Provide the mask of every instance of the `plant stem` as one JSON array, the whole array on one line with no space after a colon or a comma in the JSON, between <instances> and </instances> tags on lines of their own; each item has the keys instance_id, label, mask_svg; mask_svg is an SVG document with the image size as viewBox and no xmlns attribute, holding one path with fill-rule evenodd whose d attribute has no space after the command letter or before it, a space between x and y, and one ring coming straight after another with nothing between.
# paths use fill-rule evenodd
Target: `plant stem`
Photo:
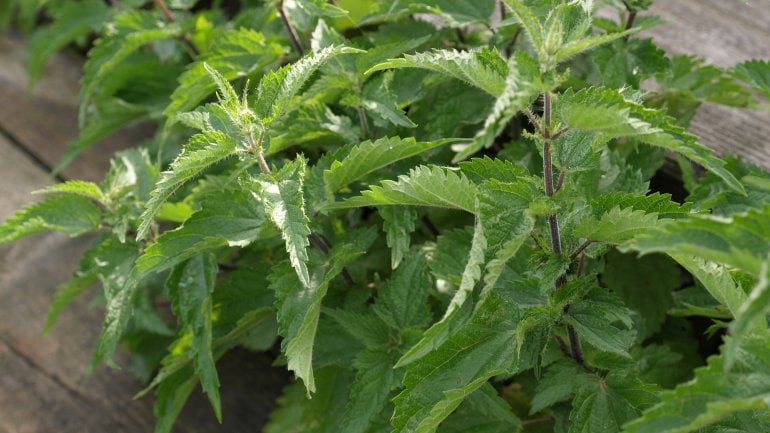
<instances>
[{"instance_id":1,"label":"plant stem","mask_svg":"<svg viewBox=\"0 0 770 433\"><path fill-rule=\"evenodd\" d=\"M176 20L164 0L154 0L154 3L158 9L160 9L162 13L166 19L169 23L175 23ZM181 38L182 41L187 49L190 56L194 58L199 54L197 50L190 40L189 35L185 33ZM110 0L115 2L118 0Z\"/></svg>"},{"instance_id":2,"label":"plant stem","mask_svg":"<svg viewBox=\"0 0 770 433\"><path fill-rule=\"evenodd\" d=\"M286 30L290 37L293 46L300 56L304 56L304 49L303 49L298 36L294 28L290 22L285 12L283 4L283 0L280 0L277 5L277 9L279 13L281 19Z\"/></svg>"},{"instance_id":3,"label":"plant stem","mask_svg":"<svg viewBox=\"0 0 770 433\"><path fill-rule=\"evenodd\" d=\"M589 240L588 240L583 243L570 255L570 259L573 260L579 256L585 249L593 243L593 241Z\"/></svg>"},{"instance_id":4,"label":"plant stem","mask_svg":"<svg viewBox=\"0 0 770 433\"><path fill-rule=\"evenodd\" d=\"M544 124L541 129L544 141L543 148L543 162L544 184L545 192L548 197L552 197L554 193L553 172L553 167L551 153L551 133L550 131L552 119L551 98L550 92L545 91L543 96L544 104ZM562 255L562 246L557 214L553 213L548 218L549 225L551 236L551 242L554 253ZM565 283L557 281L557 288Z\"/></svg>"},{"instance_id":5,"label":"plant stem","mask_svg":"<svg viewBox=\"0 0 770 433\"><path fill-rule=\"evenodd\" d=\"M551 133L552 121L552 102L550 92L546 91L543 95L544 108L543 113L544 122L541 128L544 141L543 148L543 162L544 184L545 192L548 197L552 197L554 193L553 174L553 168L551 154L551 145L552 137ZM567 328L570 344L570 353L572 358L579 364L585 367L585 360L583 354L582 346L578 335L573 326L567 324ZM562 245L558 221L558 216L556 212L548 216L548 220L550 231L552 248L555 254L562 255ZM557 290L563 286L566 282L566 275L562 274L557 280L555 284ZM560 175L560 184L563 184L564 180Z\"/></svg>"},{"instance_id":6,"label":"plant stem","mask_svg":"<svg viewBox=\"0 0 770 433\"><path fill-rule=\"evenodd\" d=\"M254 153L256 157L261 170L264 174L271 175L271 170L264 157L263 152L263 146L265 131L261 130L258 140L255 143L252 132L246 133L249 144L252 148L252 152Z\"/></svg>"},{"instance_id":7,"label":"plant stem","mask_svg":"<svg viewBox=\"0 0 770 433\"><path fill-rule=\"evenodd\" d=\"M567 325L568 334L569 336L571 353L573 358L576 362L582 366L586 366L582 346L579 337L575 329L572 325Z\"/></svg>"},{"instance_id":8,"label":"plant stem","mask_svg":"<svg viewBox=\"0 0 770 433\"><path fill-rule=\"evenodd\" d=\"M632 28L634 24L635 18L637 14L637 11L633 8L631 7L627 1L623 0L623 4L624 4L628 12L627 18L626 21L625 30L628 30ZM627 41L628 37L628 36L624 37Z\"/></svg>"},{"instance_id":9,"label":"plant stem","mask_svg":"<svg viewBox=\"0 0 770 433\"><path fill-rule=\"evenodd\" d=\"M167 21L172 23L176 21L174 17L170 11L164 0L154 0L154 4L161 10Z\"/></svg>"},{"instance_id":10,"label":"plant stem","mask_svg":"<svg viewBox=\"0 0 770 433\"><path fill-rule=\"evenodd\" d=\"M537 418L522 420L522 426L528 426L546 423L549 422L554 421L555 417L549 415Z\"/></svg>"},{"instance_id":11,"label":"plant stem","mask_svg":"<svg viewBox=\"0 0 770 433\"><path fill-rule=\"evenodd\" d=\"M365 111L362 106L358 105L357 108L358 114L363 135L367 138L371 138L371 133Z\"/></svg>"}]
</instances>

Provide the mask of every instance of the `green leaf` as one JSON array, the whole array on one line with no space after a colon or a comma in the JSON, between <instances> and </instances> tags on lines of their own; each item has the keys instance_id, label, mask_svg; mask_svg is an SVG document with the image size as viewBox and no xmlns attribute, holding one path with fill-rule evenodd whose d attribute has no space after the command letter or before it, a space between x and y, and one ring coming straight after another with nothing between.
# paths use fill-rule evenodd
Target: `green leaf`
<instances>
[{"instance_id":1,"label":"green leaf","mask_svg":"<svg viewBox=\"0 0 770 433\"><path fill-rule=\"evenodd\" d=\"M770 427L770 420L767 416L770 400L770 349L767 333L760 335L748 336L736 353L734 366L729 370L725 369L724 354L709 358L707 366L697 369L693 380L679 386L672 391L666 391L661 394L661 402L643 413L641 417L627 424L623 432L628 433L685 433L699 431L709 431L708 426L717 426L723 422L727 425L741 417L748 419L752 431L767 431Z\"/></svg>"},{"instance_id":2,"label":"green leaf","mask_svg":"<svg viewBox=\"0 0 770 433\"><path fill-rule=\"evenodd\" d=\"M287 163L275 177L275 179L266 180L262 178L255 178L256 194L265 207L265 211L270 219L280 230L290 257L290 261L303 285L309 287L311 283L307 265L308 258L307 249L309 243L308 236L310 236L309 220L305 212L305 208L303 192L303 184L306 168L306 162L303 156L298 156L293 162Z\"/></svg>"},{"instance_id":3,"label":"green leaf","mask_svg":"<svg viewBox=\"0 0 770 433\"><path fill-rule=\"evenodd\" d=\"M743 270L755 276L759 276L762 265L770 252L770 212L770 204L761 209L753 209L745 213L737 214L727 218L714 216L693 214L689 218L672 221L646 233L638 235L622 247L626 250L634 250L642 253L663 252L672 255L691 255Z\"/></svg>"},{"instance_id":4,"label":"green leaf","mask_svg":"<svg viewBox=\"0 0 770 433\"><path fill-rule=\"evenodd\" d=\"M316 390L312 364L314 343L321 310L321 304L331 282L343 269L345 265L363 253L371 242L372 232L363 232L351 243L339 243L333 247L325 259L318 258L311 264L309 284L305 285L300 282L296 273L290 271L289 264L285 262L275 267L270 279L271 287L275 290L278 313L279 332L283 338L282 348L288 360L288 366L305 384L308 396Z\"/></svg>"},{"instance_id":5,"label":"green leaf","mask_svg":"<svg viewBox=\"0 0 770 433\"><path fill-rule=\"evenodd\" d=\"M739 356L739 348L746 338L754 331L753 326L766 332L767 328L767 316L770 309L770 259L764 263L759 280L744 303L737 312L736 319L730 326L730 331L733 338L728 344L725 354L728 369L733 367L736 358Z\"/></svg>"},{"instance_id":6,"label":"green leaf","mask_svg":"<svg viewBox=\"0 0 770 433\"><path fill-rule=\"evenodd\" d=\"M351 388L350 395L340 431L348 433L363 433L367 431L374 419L382 410L387 405L391 391L400 386L404 371L394 370L393 365L398 357L398 353L382 348L380 349L368 349L359 353L354 360L354 366L357 372L355 380Z\"/></svg>"},{"instance_id":7,"label":"green leaf","mask_svg":"<svg viewBox=\"0 0 770 433\"><path fill-rule=\"evenodd\" d=\"M695 277L712 296L723 305L724 305L732 316L736 316L741 307L747 301L747 296L743 289L737 284L726 267L717 263L702 259L690 254L678 253L669 253L670 256Z\"/></svg>"},{"instance_id":8,"label":"green leaf","mask_svg":"<svg viewBox=\"0 0 770 433\"><path fill-rule=\"evenodd\" d=\"M82 128L85 120L85 111L103 81L118 68L132 54L145 45L161 40L178 36L182 31L178 24L165 22L154 11L129 11L117 15L105 33L94 43L94 47L89 52L89 56L84 68L83 86L81 90L81 115L80 120Z\"/></svg>"},{"instance_id":9,"label":"green leaf","mask_svg":"<svg viewBox=\"0 0 770 433\"><path fill-rule=\"evenodd\" d=\"M756 90L766 97L770 99L770 61L766 60L753 59L736 65L733 69L734 74L749 84Z\"/></svg>"},{"instance_id":10,"label":"green leaf","mask_svg":"<svg viewBox=\"0 0 770 433\"><path fill-rule=\"evenodd\" d=\"M161 172L161 177L152 193L151 198L147 203L146 208L140 219L140 223L137 233L136 239L140 240L146 236L154 217L168 198L180 187L191 179L197 176L208 167L232 155L236 149L236 142L232 137L223 133L214 131L207 131L193 136L183 150L171 164L168 171Z\"/></svg>"},{"instance_id":11,"label":"green leaf","mask_svg":"<svg viewBox=\"0 0 770 433\"><path fill-rule=\"evenodd\" d=\"M465 210L469 212L474 212L473 201L478 189L463 175L450 170L435 166L420 166L410 170L409 175L400 175L398 181L384 180L380 186L372 186L360 196L350 198L344 201L327 205L325 209L342 209L356 207L386 205L432 206L445 208Z\"/></svg>"},{"instance_id":12,"label":"green leaf","mask_svg":"<svg viewBox=\"0 0 770 433\"><path fill-rule=\"evenodd\" d=\"M515 293L520 287L501 286L490 292L484 303L479 306L471 319L434 351L408 366L404 384L407 388L394 399L396 409L392 419L393 426L397 432L432 432L456 408L462 403L463 399L485 384L494 375L514 373L520 369L516 348L516 329L521 313Z\"/></svg>"},{"instance_id":13,"label":"green leaf","mask_svg":"<svg viewBox=\"0 0 770 433\"><path fill-rule=\"evenodd\" d=\"M219 382L212 350L212 294L218 269L215 257L210 254L203 254L194 257L174 269L166 283L173 310L184 330L192 334L191 350L195 373L199 377L203 390L207 394L218 420L222 422L221 401L219 393Z\"/></svg>"},{"instance_id":14,"label":"green leaf","mask_svg":"<svg viewBox=\"0 0 770 433\"><path fill-rule=\"evenodd\" d=\"M325 17L341 17L349 14L346 10L341 8L326 0L297 0L297 5L312 16Z\"/></svg>"},{"instance_id":15,"label":"green leaf","mask_svg":"<svg viewBox=\"0 0 770 433\"><path fill-rule=\"evenodd\" d=\"M191 110L216 89L216 85L211 79L204 67L204 63L208 64L212 69L216 70L228 80L232 80L260 72L277 63L285 50L277 41L267 38L261 33L245 28L226 31L217 37L209 50L198 57L196 62L191 63L185 72L179 76L179 87L172 93L169 105L163 110L163 114L173 123L177 113Z\"/></svg>"},{"instance_id":16,"label":"green leaf","mask_svg":"<svg viewBox=\"0 0 770 433\"><path fill-rule=\"evenodd\" d=\"M702 165L720 177L737 192L745 193L742 186L729 171L724 168L725 162L715 157L710 149L697 142L697 138L675 124L675 120L661 111L650 109L636 102L627 99L619 90L603 88L589 88L576 92L568 91L558 97L554 105L554 116L573 129L582 129L601 133L601 141L606 141L612 138L628 137L678 153Z\"/></svg>"},{"instance_id":17,"label":"green leaf","mask_svg":"<svg viewBox=\"0 0 770 433\"><path fill-rule=\"evenodd\" d=\"M508 433L521 431L522 425L521 420L512 412L509 404L499 396L493 386L485 384L467 397L454 413L447 418L438 429L438 433L462 433L466 432L483 433Z\"/></svg>"},{"instance_id":18,"label":"green leaf","mask_svg":"<svg viewBox=\"0 0 770 433\"><path fill-rule=\"evenodd\" d=\"M546 370L541 380L538 382L535 394L530 403L531 405L530 414L534 414L554 405L554 404L568 400L581 388L591 384L592 379L592 375L588 374L580 365L572 361L568 361L562 360L550 365Z\"/></svg>"},{"instance_id":19,"label":"green leaf","mask_svg":"<svg viewBox=\"0 0 770 433\"><path fill-rule=\"evenodd\" d=\"M363 51L354 48L343 46L329 46L318 51L307 55L296 62L265 74L259 83L257 95L256 110L263 123L268 124L286 114L294 108L293 103L294 98L313 74L319 68L330 59L342 54L359 53Z\"/></svg>"},{"instance_id":20,"label":"green leaf","mask_svg":"<svg viewBox=\"0 0 770 433\"><path fill-rule=\"evenodd\" d=\"M546 90L546 86L539 84L540 79L537 66L531 58L522 52L518 52L508 60L507 71L503 89L498 93L493 95L497 97L490 113L485 120L483 128L478 132L471 143L457 154L453 160L455 162L462 160L482 149L490 147L497 136L502 132L513 116L523 109L528 107L539 93Z\"/></svg>"},{"instance_id":21,"label":"green leaf","mask_svg":"<svg viewBox=\"0 0 770 433\"><path fill-rule=\"evenodd\" d=\"M367 140L352 148L344 159L334 161L329 169L324 172L324 179L329 190L335 192L354 181L359 179L372 172L387 166L396 162L452 142L454 140L448 139L429 142L418 142L412 137L405 138L395 137L385 137L372 141Z\"/></svg>"},{"instance_id":22,"label":"green leaf","mask_svg":"<svg viewBox=\"0 0 770 433\"><path fill-rule=\"evenodd\" d=\"M656 387L643 384L637 379L627 377L623 371L615 374L611 373L605 378L594 375L590 384L582 387L577 393L573 402L569 419L570 423L569 433L614 433L619 432L622 426L628 421L636 418L641 411L657 401Z\"/></svg>"},{"instance_id":23,"label":"green leaf","mask_svg":"<svg viewBox=\"0 0 770 433\"><path fill-rule=\"evenodd\" d=\"M642 210L635 210L631 207L622 209L616 206L609 211L603 214L598 219L590 218L585 219L575 227L575 235L589 240L620 244L648 232L654 228L659 224L657 214L653 213L646 213Z\"/></svg>"},{"instance_id":24,"label":"green leaf","mask_svg":"<svg viewBox=\"0 0 770 433\"><path fill-rule=\"evenodd\" d=\"M102 242L96 253L99 279L102 283L106 300L106 313L100 336L97 342L92 361L92 368L102 361L106 361L109 366L117 367L112 358L121 337L127 328L133 312L133 306L137 283L130 281L128 277L131 269L139 254L139 245L131 241L121 243L116 237L111 237Z\"/></svg>"},{"instance_id":25,"label":"green leaf","mask_svg":"<svg viewBox=\"0 0 770 433\"><path fill-rule=\"evenodd\" d=\"M154 412L156 419L155 433L170 433L174 423L178 415L197 384L198 380L192 372L192 368L189 365L187 368L176 372L164 381L158 388L155 394L155 399Z\"/></svg>"},{"instance_id":26,"label":"green leaf","mask_svg":"<svg viewBox=\"0 0 770 433\"><path fill-rule=\"evenodd\" d=\"M378 294L373 310L378 317L392 328L398 330L413 327L424 327L432 318L430 307L426 301L432 286L432 280L428 274L427 261L422 253L412 252L406 256L404 262L395 270L385 286Z\"/></svg>"},{"instance_id":27,"label":"green leaf","mask_svg":"<svg viewBox=\"0 0 770 433\"><path fill-rule=\"evenodd\" d=\"M692 204L688 203L681 204L672 200L670 194L661 194L657 192L648 195L634 194L623 192L612 192L614 193L603 194L592 200L590 204L594 215L598 217L605 213L610 212L613 208L618 207L622 209L632 209L635 211L642 211L647 214L656 213L661 218L669 218L684 217L691 212Z\"/></svg>"},{"instance_id":28,"label":"green leaf","mask_svg":"<svg viewBox=\"0 0 770 433\"><path fill-rule=\"evenodd\" d=\"M633 322L631 311L627 308L614 296L607 294L594 293L590 298L582 300L570 306L565 318L567 322L573 325L580 336L585 341L600 350L620 355L624 357L630 357L626 350L633 344L636 331L632 328Z\"/></svg>"},{"instance_id":29,"label":"green leaf","mask_svg":"<svg viewBox=\"0 0 770 433\"><path fill-rule=\"evenodd\" d=\"M327 433L336 433L340 431L353 378L353 373L350 369L334 366L329 366L318 370L318 393L311 399L304 395L301 383L296 382L287 386L282 396L278 398L279 408L271 414L270 422L264 429L264 433L294 433L298 432Z\"/></svg>"},{"instance_id":30,"label":"green leaf","mask_svg":"<svg viewBox=\"0 0 770 433\"><path fill-rule=\"evenodd\" d=\"M159 272L172 267L203 252L227 245L244 247L257 238L267 217L249 192L242 190L226 190L203 201L200 211L196 212L177 229L164 232L155 242L147 247L137 262L131 273L140 279L152 272Z\"/></svg>"},{"instance_id":31,"label":"green leaf","mask_svg":"<svg viewBox=\"0 0 770 433\"><path fill-rule=\"evenodd\" d=\"M508 72L505 61L496 50L485 49L477 51L435 50L430 52L407 54L402 58L390 59L373 67L366 71L365 76L377 71L396 68L415 68L426 69L446 75L465 82L481 89L493 96L501 94L505 87L505 78Z\"/></svg>"},{"instance_id":32,"label":"green leaf","mask_svg":"<svg viewBox=\"0 0 770 433\"><path fill-rule=\"evenodd\" d=\"M40 193L50 194L57 193L75 194L101 202L105 201L105 197L100 187L96 184L92 182L74 180L70 180L65 182L55 184L34 192L35 194Z\"/></svg>"},{"instance_id":33,"label":"green leaf","mask_svg":"<svg viewBox=\"0 0 770 433\"><path fill-rule=\"evenodd\" d=\"M106 3L99 0L79 0L81 1L64 2L61 7L57 7L52 17L53 22L37 28L30 38L28 44L28 51L27 66L31 83L36 82L41 76L47 62L52 55L67 45L101 29L111 15L113 11Z\"/></svg>"},{"instance_id":34,"label":"green leaf","mask_svg":"<svg viewBox=\"0 0 770 433\"><path fill-rule=\"evenodd\" d=\"M616 252L612 252L605 257L605 269L602 275L602 283L614 293L618 295L625 305L638 313L639 320L636 327L639 338L646 339L659 331L673 302L672 292L680 287L680 272L676 263L662 255L653 255L637 258L631 255L624 255Z\"/></svg>"},{"instance_id":35,"label":"green leaf","mask_svg":"<svg viewBox=\"0 0 770 433\"><path fill-rule=\"evenodd\" d=\"M391 268L396 269L409 250L411 241L411 235L415 228L415 222L419 216L417 210L411 207L401 206L379 206L378 213L383 219L383 231L385 232L387 244L391 251Z\"/></svg>"},{"instance_id":36,"label":"green leaf","mask_svg":"<svg viewBox=\"0 0 770 433\"><path fill-rule=\"evenodd\" d=\"M23 237L50 230L61 231L74 237L97 229L102 221L102 212L99 207L90 200L82 196L73 194L62 194L48 197L40 202L29 205L6 220L0 227L0 244L7 243Z\"/></svg>"}]
</instances>

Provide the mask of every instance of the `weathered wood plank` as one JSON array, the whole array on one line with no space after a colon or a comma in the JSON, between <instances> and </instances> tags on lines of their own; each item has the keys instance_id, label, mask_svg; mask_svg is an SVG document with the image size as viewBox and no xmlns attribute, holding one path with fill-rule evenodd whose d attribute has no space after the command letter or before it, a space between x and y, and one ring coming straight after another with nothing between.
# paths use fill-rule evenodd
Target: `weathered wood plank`
<instances>
[{"instance_id":1,"label":"weathered wood plank","mask_svg":"<svg viewBox=\"0 0 770 433\"><path fill-rule=\"evenodd\" d=\"M0 106L0 130L11 136L50 168L55 167L66 149L67 143L78 136L77 122L80 85L83 59L68 50L53 56L42 78L32 91L28 93L28 78L24 63L26 48L19 36L0 34L0 100L5 101ZM61 173L65 177L96 181L102 179L104 173L109 166L109 159L118 150L138 144L149 135L146 127L133 127L100 141L86 151Z\"/></svg>"}]
</instances>

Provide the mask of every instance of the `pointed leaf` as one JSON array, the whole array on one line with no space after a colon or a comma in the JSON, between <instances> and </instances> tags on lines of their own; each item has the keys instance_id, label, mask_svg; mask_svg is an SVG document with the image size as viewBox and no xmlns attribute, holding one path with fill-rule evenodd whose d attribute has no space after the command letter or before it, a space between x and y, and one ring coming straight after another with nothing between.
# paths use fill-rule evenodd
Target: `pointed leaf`
<instances>
[{"instance_id":1,"label":"pointed leaf","mask_svg":"<svg viewBox=\"0 0 770 433\"><path fill-rule=\"evenodd\" d=\"M462 81L479 88L494 96L499 95L504 90L507 71L505 61L496 50L483 49L478 51L436 50L428 52L406 55L402 58L392 59L374 66L364 73L367 75L377 71L395 68L415 68L426 69L444 74Z\"/></svg>"},{"instance_id":2,"label":"pointed leaf","mask_svg":"<svg viewBox=\"0 0 770 433\"><path fill-rule=\"evenodd\" d=\"M430 206L459 209L473 212L474 208L473 202L477 189L463 174L435 166L420 166L411 170L409 174L400 176L398 181L383 181L380 186L371 186L369 190L363 191L361 196L353 197L344 201L327 205L325 209L341 209L355 207L383 205L401 205Z\"/></svg>"},{"instance_id":3,"label":"pointed leaf","mask_svg":"<svg viewBox=\"0 0 770 433\"><path fill-rule=\"evenodd\" d=\"M217 417L221 421L221 402L219 394L219 381L212 350L212 302L211 295L213 291L218 268L215 257L210 254L202 254L191 259L174 269L166 283L174 312L178 318L183 329L192 333L191 349L195 373L199 377L203 390L208 396Z\"/></svg>"},{"instance_id":4,"label":"pointed leaf","mask_svg":"<svg viewBox=\"0 0 770 433\"><path fill-rule=\"evenodd\" d=\"M141 217L136 239L139 240L145 237L155 216L165 202L178 188L210 166L232 155L236 148L236 142L232 137L220 132L208 131L196 135L192 137L182 152L171 164L168 171L163 172Z\"/></svg>"},{"instance_id":5,"label":"pointed leaf","mask_svg":"<svg viewBox=\"0 0 770 433\"><path fill-rule=\"evenodd\" d=\"M62 194L48 197L41 202L29 205L5 221L0 227L0 244L7 243L23 237L50 230L61 231L74 237L97 229L102 221L102 210L89 199L79 195L71 194Z\"/></svg>"}]
</instances>

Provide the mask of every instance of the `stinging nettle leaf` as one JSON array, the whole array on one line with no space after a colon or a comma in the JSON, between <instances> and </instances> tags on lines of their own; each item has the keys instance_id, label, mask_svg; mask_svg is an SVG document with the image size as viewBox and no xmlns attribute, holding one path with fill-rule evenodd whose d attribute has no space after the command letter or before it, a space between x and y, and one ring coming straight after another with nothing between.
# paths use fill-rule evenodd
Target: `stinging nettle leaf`
<instances>
[{"instance_id":1,"label":"stinging nettle leaf","mask_svg":"<svg viewBox=\"0 0 770 433\"><path fill-rule=\"evenodd\" d=\"M380 186L371 185L370 190L363 191L361 196L352 197L342 202L333 203L325 206L326 209L342 209L356 207L384 205L399 205L430 206L465 210L469 212L474 212L474 206L473 202L478 188L461 173L435 166L420 166L410 170L409 175L400 175L398 181L383 181Z\"/></svg>"},{"instance_id":2,"label":"stinging nettle leaf","mask_svg":"<svg viewBox=\"0 0 770 433\"><path fill-rule=\"evenodd\" d=\"M329 169L324 172L324 179L329 190L334 192L372 172L396 162L452 142L452 139L447 139L428 142L418 142L412 137L405 138L395 137L385 137L372 141L367 140L352 148L349 154L343 160L335 160Z\"/></svg>"},{"instance_id":3,"label":"stinging nettle leaf","mask_svg":"<svg viewBox=\"0 0 770 433\"><path fill-rule=\"evenodd\" d=\"M396 68L415 68L426 69L444 74L462 81L479 88L494 96L501 94L505 87L505 78L508 74L508 69L504 60L496 50L483 49L479 51L436 50L429 52L406 55L402 58L392 59L374 66L365 72L365 76L377 71Z\"/></svg>"},{"instance_id":4,"label":"stinging nettle leaf","mask_svg":"<svg viewBox=\"0 0 770 433\"><path fill-rule=\"evenodd\" d=\"M290 261L303 285L309 287L311 282L307 266L308 257L306 249L309 244L308 236L310 236L309 220L305 212L305 207L303 191L303 184L306 168L306 160L300 155L294 161L287 164L276 176L275 180L266 180L262 178L254 178L254 184L257 188L254 192L255 197L262 202L269 218L280 230L290 257Z\"/></svg>"},{"instance_id":5,"label":"stinging nettle leaf","mask_svg":"<svg viewBox=\"0 0 770 433\"><path fill-rule=\"evenodd\" d=\"M207 394L218 420L221 422L222 417L218 375L216 369L214 356L212 352L212 294L218 269L215 256L208 253L199 255L176 267L167 280L166 284L174 313L180 321L182 328L192 334L192 356L195 373L199 377L203 390Z\"/></svg>"},{"instance_id":6,"label":"stinging nettle leaf","mask_svg":"<svg viewBox=\"0 0 770 433\"><path fill-rule=\"evenodd\" d=\"M344 46L329 46L318 51L307 55L296 62L275 71L270 72L264 75L259 84L257 92L256 111L264 124L269 124L284 115L293 109L292 101L313 74L317 70L330 59L342 54L361 53L362 50Z\"/></svg>"},{"instance_id":7,"label":"stinging nettle leaf","mask_svg":"<svg viewBox=\"0 0 770 433\"><path fill-rule=\"evenodd\" d=\"M396 269L409 250L411 241L411 234L416 229L415 222L419 216L417 210L411 207L401 206L381 206L377 208L379 214L383 219L383 230L386 235L386 239L388 246L391 250L391 268Z\"/></svg>"},{"instance_id":8,"label":"stinging nettle leaf","mask_svg":"<svg viewBox=\"0 0 770 433\"><path fill-rule=\"evenodd\" d=\"M61 231L74 237L97 229L102 221L102 210L91 200L82 196L69 193L47 197L41 202L29 205L12 216L0 226L0 244L7 243L31 235L50 230Z\"/></svg>"},{"instance_id":9,"label":"stinging nettle leaf","mask_svg":"<svg viewBox=\"0 0 770 433\"><path fill-rule=\"evenodd\" d=\"M215 131L208 131L196 135L192 137L180 155L173 161L168 170L161 173L161 177L152 193L145 210L141 217L136 239L140 240L146 236L155 216L167 199L180 187L191 179L197 176L204 170L214 164L232 155L236 149L236 142L231 136Z\"/></svg>"},{"instance_id":10,"label":"stinging nettle leaf","mask_svg":"<svg viewBox=\"0 0 770 433\"><path fill-rule=\"evenodd\" d=\"M184 112L192 109L216 89L216 85L204 68L204 62L217 71L227 80L232 80L258 72L271 66L277 62L286 49L272 39L266 37L261 33L248 29L241 29L226 31L216 38L209 51L201 54L179 77L179 87L172 93L169 105L164 109L163 113L173 124L177 113Z\"/></svg>"}]
</instances>

